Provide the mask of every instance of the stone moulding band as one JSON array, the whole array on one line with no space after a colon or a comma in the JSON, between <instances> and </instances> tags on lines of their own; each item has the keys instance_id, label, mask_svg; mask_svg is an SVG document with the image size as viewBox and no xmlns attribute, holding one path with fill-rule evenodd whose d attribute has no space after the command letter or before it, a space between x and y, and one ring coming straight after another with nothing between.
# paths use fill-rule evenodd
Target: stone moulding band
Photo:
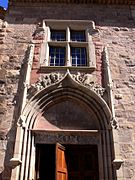
<instances>
[{"instance_id":1,"label":"stone moulding band","mask_svg":"<svg viewBox=\"0 0 135 180\"><path fill-rule=\"evenodd\" d=\"M77 131L69 130L51 131L43 131L33 130L33 131L35 138L35 143L38 144L47 144L47 143L51 144L55 144L57 142L64 144L99 144L100 140L99 137L100 134L98 130L75 130Z\"/></svg>"},{"instance_id":2,"label":"stone moulding band","mask_svg":"<svg viewBox=\"0 0 135 180\"><path fill-rule=\"evenodd\" d=\"M128 1L130 0L105 0L107 1L103 0L97 0L96 2L92 0L80 0L82 1L78 0L52 0L54 1L50 0L33 0L32 3L31 2L31 0L10 0L10 3L18 3L16 2L21 3L31 3L31 4L34 3L43 3L41 4L46 3L70 3L74 4L72 3L83 4L81 3L86 4L90 4L88 3L92 4L96 4L94 3L99 4L113 4L128 5L135 5L135 1L133 0Z\"/></svg>"}]
</instances>

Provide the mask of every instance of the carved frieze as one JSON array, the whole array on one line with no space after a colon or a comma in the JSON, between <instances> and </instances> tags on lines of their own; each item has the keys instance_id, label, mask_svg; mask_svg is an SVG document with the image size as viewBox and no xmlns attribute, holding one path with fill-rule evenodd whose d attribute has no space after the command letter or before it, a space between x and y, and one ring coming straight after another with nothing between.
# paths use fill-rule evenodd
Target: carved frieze
<instances>
[{"instance_id":1,"label":"carved frieze","mask_svg":"<svg viewBox=\"0 0 135 180\"><path fill-rule=\"evenodd\" d=\"M43 75L40 77L38 82L34 84L33 83L29 89L29 93L35 94L37 92L43 89L44 88L45 88L58 82L62 79L63 75L59 73L49 73L51 74L47 74Z\"/></svg>"},{"instance_id":2,"label":"carved frieze","mask_svg":"<svg viewBox=\"0 0 135 180\"><path fill-rule=\"evenodd\" d=\"M35 134L35 143L41 144L54 143L58 142L64 144L99 144L100 140L99 141L99 136L95 136L93 135L94 136L89 135L91 136L84 134L85 135L72 134L68 135L70 134L58 133L55 134L51 133L40 133L38 134L39 133Z\"/></svg>"},{"instance_id":3,"label":"carved frieze","mask_svg":"<svg viewBox=\"0 0 135 180\"><path fill-rule=\"evenodd\" d=\"M82 85L92 90L98 94L98 95L103 96L105 89L103 87L96 83L95 82L93 75L89 74L83 74L85 73L81 74L79 71L77 74L78 75L73 75L74 80L81 84Z\"/></svg>"},{"instance_id":4,"label":"carved frieze","mask_svg":"<svg viewBox=\"0 0 135 180\"><path fill-rule=\"evenodd\" d=\"M63 79L64 79L65 76L69 73L71 78L75 81L81 85L86 87L92 90L98 94L99 96L103 96L105 89L100 85L96 83L95 82L93 75L89 74L83 73L78 72L77 74L72 74L72 75L68 72L64 77L64 74L60 73L53 73L42 75L37 83L31 85L31 86L28 91L29 94L34 94L39 91L43 89L48 87L49 86L53 85Z\"/></svg>"}]
</instances>

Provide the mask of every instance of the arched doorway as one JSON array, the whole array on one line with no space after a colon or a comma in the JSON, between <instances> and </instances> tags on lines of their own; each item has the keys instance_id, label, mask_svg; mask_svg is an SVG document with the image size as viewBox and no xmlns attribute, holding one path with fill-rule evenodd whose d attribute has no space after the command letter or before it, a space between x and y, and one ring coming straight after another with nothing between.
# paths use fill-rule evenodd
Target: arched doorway
<instances>
[{"instance_id":1,"label":"arched doorway","mask_svg":"<svg viewBox=\"0 0 135 180\"><path fill-rule=\"evenodd\" d=\"M107 105L103 99L95 92L79 84L68 74L61 80L61 81L40 91L30 99L23 112L23 114L20 118L19 125L17 132L20 144L19 155L22 160L21 166L16 167L18 171L18 174L13 172L12 177L16 176L20 177L20 180L35 179L43 179L45 171L46 170L41 168L47 164L43 164L45 159L44 152L46 152L47 156L46 162L55 164L52 170L54 176L56 180L63 180L71 176L71 179L80 178L80 180L90 179L95 180L113 179L114 173L112 165L112 160L114 159L113 150L113 143L112 134L110 126L111 114ZM75 156L76 153L79 157L74 160L79 162L79 164L84 164L82 168L78 167L78 172L74 172L70 165L74 162L72 156ZM58 159L65 159L64 168L67 166L67 174L65 177L64 174L63 166L60 167ZM61 175L57 172L59 166L61 170ZM91 168L85 168L85 164L89 164L86 166ZM53 156L53 160L48 158ZM87 158L84 156L86 151ZM57 143L61 144L59 148ZM89 170L86 173L85 169ZM83 174L85 171L86 177ZM62 156L60 157L58 151ZM84 161L86 158L88 162ZM95 159L93 161L91 157Z\"/></svg>"}]
</instances>

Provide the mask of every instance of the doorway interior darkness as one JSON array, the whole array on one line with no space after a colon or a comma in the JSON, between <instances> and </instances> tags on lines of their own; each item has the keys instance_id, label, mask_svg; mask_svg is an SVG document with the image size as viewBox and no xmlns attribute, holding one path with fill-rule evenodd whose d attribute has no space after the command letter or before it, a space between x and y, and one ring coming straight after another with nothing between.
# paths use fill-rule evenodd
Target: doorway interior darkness
<instances>
[{"instance_id":1,"label":"doorway interior darkness","mask_svg":"<svg viewBox=\"0 0 135 180\"><path fill-rule=\"evenodd\" d=\"M97 180L99 179L99 175L98 170L99 172L98 159L98 149L96 145L64 145L64 146L59 144L53 145L55 144L38 144L36 147L36 175L36 179L43 180L93 180Z\"/></svg>"}]
</instances>

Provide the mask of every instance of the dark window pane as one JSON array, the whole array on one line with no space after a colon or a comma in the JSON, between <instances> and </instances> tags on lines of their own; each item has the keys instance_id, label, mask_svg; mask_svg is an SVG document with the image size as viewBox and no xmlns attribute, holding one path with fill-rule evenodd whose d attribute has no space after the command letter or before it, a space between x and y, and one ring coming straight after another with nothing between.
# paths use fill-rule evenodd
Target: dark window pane
<instances>
[{"instance_id":1,"label":"dark window pane","mask_svg":"<svg viewBox=\"0 0 135 180\"><path fill-rule=\"evenodd\" d=\"M71 31L71 40L73 41L77 41L82 42L86 41L85 35L85 31Z\"/></svg>"},{"instance_id":2,"label":"dark window pane","mask_svg":"<svg viewBox=\"0 0 135 180\"><path fill-rule=\"evenodd\" d=\"M72 65L74 66L87 66L87 59L86 48L82 48L76 47L78 48L71 48Z\"/></svg>"},{"instance_id":3,"label":"dark window pane","mask_svg":"<svg viewBox=\"0 0 135 180\"><path fill-rule=\"evenodd\" d=\"M65 64L65 48L61 47L50 47L50 53L49 51L50 61L50 66L64 66Z\"/></svg>"},{"instance_id":4,"label":"dark window pane","mask_svg":"<svg viewBox=\"0 0 135 180\"><path fill-rule=\"evenodd\" d=\"M54 41L65 41L66 39L66 32L64 31L55 30L51 30L51 40Z\"/></svg>"}]
</instances>

